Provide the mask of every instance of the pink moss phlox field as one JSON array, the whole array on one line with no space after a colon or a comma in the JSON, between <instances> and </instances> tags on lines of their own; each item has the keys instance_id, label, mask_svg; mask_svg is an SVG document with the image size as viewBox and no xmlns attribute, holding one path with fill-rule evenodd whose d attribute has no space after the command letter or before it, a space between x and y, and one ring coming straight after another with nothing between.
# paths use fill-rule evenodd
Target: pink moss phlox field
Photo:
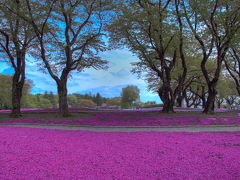
<instances>
[{"instance_id":1,"label":"pink moss phlox field","mask_svg":"<svg viewBox=\"0 0 240 180\"><path fill-rule=\"evenodd\" d=\"M68 109L71 111L133 111L142 112L155 111L159 111L162 109L160 108L150 108L132 109L114 109L100 108L96 108L78 107L72 107ZM58 108L45 108L47 109L41 108L43 109L37 108L30 108L26 109L21 109L22 112L35 112L54 111L58 111ZM178 112L199 112L203 111L203 109L191 108L186 109L182 108L176 108L175 111ZM218 112L228 112L229 110L230 109L220 108L216 108L215 111ZM8 113L12 111L10 110L0 110L0 113L8 112Z\"/></svg>"},{"instance_id":2,"label":"pink moss phlox field","mask_svg":"<svg viewBox=\"0 0 240 180\"><path fill-rule=\"evenodd\" d=\"M61 124L82 125L105 126L177 126L200 125L240 125L240 116L222 117L223 116L217 117L191 116L180 116L176 114L175 116L163 116L151 114L144 112L139 112L135 111L129 112L119 111L121 112L95 112L92 117L79 119L75 120L51 120L29 119L23 119L19 120L17 119L5 121L0 121L0 123L25 123L48 124Z\"/></svg>"},{"instance_id":3,"label":"pink moss phlox field","mask_svg":"<svg viewBox=\"0 0 240 180\"><path fill-rule=\"evenodd\" d=\"M0 127L0 180L15 180L19 179L30 180L34 180L39 179L44 180L51 179L64 180L68 179L99 180L154 180L158 179L169 180L240 180L240 132L228 133L200 133L178 132L116 132L112 133L108 132L99 132L56 130L14 127Z\"/></svg>"},{"instance_id":4,"label":"pink moss phlox field","mask_svg":"<svg viewBox=\"0 0 240 180\"><path fill-rule=\"evenodd\" d=\"M162 116L152 115L144 113L138 112L116 112L112 113L101 112L97 113L96 113L94 117L82 119L83 120L75 121L83 124L94 125L98 125L105 126L109 125L114 126L176 126L197 125L240 125L240 117L212 117L188 116Z\"/></svg>"}]
</instances>

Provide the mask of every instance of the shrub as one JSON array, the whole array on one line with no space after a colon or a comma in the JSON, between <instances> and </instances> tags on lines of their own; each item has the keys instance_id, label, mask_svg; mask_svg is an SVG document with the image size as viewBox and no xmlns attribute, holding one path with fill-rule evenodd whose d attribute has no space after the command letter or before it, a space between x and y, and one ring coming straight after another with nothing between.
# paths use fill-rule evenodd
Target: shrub
<instances>
[{"instance_id":1,"label":"shrub","mask_svg":"<svg viewBox=\"0 0 240 180\"><path fill-rule=\"evenodd\" d=\"M92 100L88 99L80 99L78 102L78 106L81 107L96 107L96 105Z\"/></svg>"}]
</instances>

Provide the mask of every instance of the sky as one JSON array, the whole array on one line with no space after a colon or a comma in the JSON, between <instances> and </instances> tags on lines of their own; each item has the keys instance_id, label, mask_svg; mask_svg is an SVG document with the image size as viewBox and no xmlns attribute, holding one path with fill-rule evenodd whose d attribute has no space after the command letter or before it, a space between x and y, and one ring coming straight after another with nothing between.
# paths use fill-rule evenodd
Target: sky
<instances>
[{"instance_id":1,"label":"sky","mask_svg":"<svg viewBox=\"0 0 240 180\"><path fill-rule=\"evenodd\" d=\"M128 85L136 85L140 90L140 99L142 102L151 101L161 102L159 98L156 93L149 92L147 89L147 84L143 79L138 79L136 74L132 74L131 71L132 67L131 62L137 62L138 58L129 51L125 49L118 49L116 50L106 51L101 54L101 57L109 62L108 66L109 66L108 70L96 70L91 68L87 69L83 72L74 71L69 79L68 84L68 93L82 93L80 94L89 93L95 94L98 92L105 97L116 97L120 96L122 88ZM26 74L26 80L32 80L34 86L31 90L31 94L43 93L46 91L52 91L53 93L57 93L56 83L50 76L48 73L44 73L40 71L35 63L31 61L27 61ZM12 74L13 70L10 65L2 62L0 62L0 73L5 74Z\"/></svg>"}]
</instances>

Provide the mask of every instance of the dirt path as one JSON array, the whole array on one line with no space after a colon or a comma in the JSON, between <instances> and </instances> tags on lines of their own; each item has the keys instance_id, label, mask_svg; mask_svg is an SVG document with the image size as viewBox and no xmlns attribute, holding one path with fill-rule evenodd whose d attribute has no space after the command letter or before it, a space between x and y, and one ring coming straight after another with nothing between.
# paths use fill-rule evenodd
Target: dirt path
<instances>
[{"instance_id":1,"label":"dirt path","mask_svg":"<svg viewBox=\"0 0 240 180\"><path fill-rule=\"evenodd\" d=\"M39 128L54 129L75 130L100 131L98 132L127 132L148 131L160 131L165 132L163 131L182 132L236 132L236 131L240 132L240 126L234 126L230 125L226 126L222 125L200 126L180 126L176 127L176 126L167 127L163 127L145 126L138 127L114 126L86 126L66 125L52 125L32 124L1 124L0 127L8 126L20 127Z\"/></svg>"}]
</instances>

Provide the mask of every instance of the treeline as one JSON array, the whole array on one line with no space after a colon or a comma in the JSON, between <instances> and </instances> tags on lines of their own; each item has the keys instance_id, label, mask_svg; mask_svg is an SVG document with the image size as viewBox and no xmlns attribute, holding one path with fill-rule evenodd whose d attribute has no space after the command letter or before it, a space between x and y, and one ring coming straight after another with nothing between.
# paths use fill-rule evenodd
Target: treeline
<instances>
[{"instance_id":1,"label":"treeline","mask_svg":"<svg viewBox=\"0 0 240 180\"><path fill-rule=\"evenodd\" d=\"M117 97L109 98L103 97L100 93L92 94L90 93L86 94L82 94L74 93L68 95L68 105L71 107L94 107L119 108L131 108L142 107L152 105L152 102L142 103L140 101L140 91L137 86L130 85L122 89L121 97ZM58 96L52 92L45 91L45 94L31 94L30 92L33 85L32 81L26 81L23 90L23 95L21 103L21 108L58 108ZM12 103L11 99L12 95L12 88L11 84L13 76L0 74L0 109L12 109Z\"/></svg>"},{"instance_id":2,"label":"treeline","mask_svg":"<svg viewBox=\"0 0 240 180\"><path fill-rule=\"evenodd\" d=\"M22 98L21 105L22 108L57 108L58 106L58 95L54 94L51 91L49 92L46 91L44 94L30 94L31 89L33 85L31 81L26 81L23 88ZM108 100L108 98L103 98L98 92L96 95L88 94L84 94L84 95L75 93L77 94L72 94L68 95L68 102L71 107L93 107L100 106ZM0 109L12 109L12 99L11 101L12 95L12 82L13 76L0 74Z\"/></svg>"},{"instance_id":3,"label":"treeline","mask_svg":"<svg viewBox=\"0 0 240 180\"><path fill-rule=\"evenodd\" d=\"M43 94L34 94L36 95L30 94L26 95L25 99L26 99L23 104L22 107L27 108L58 108L58 95L54 94L52 93L54 92L47 92L47 91ZM75 93L77 94L69 94L68 97L68 103L70 107L95 107L100 106L107 101L107 98L102 97L98 92L96 95L88 94L84 94L84 95Z\"/></svg>"},{"instance_id":4,"label":"treeline","mask_svg":"<svg viewBox=\"0 0 240 180\"><path fill-rule=\"evenodd\" d=\"M142 108L161 107L162 105L155 102L148 101L144 103L140 101L140 91L137 86L129 85L129 86L122 88L121 97L116 97L110 98L102 97L100 93L98 93L95 95L90 93L86 94L80 94L76 93L68 95L68 103L70 107L89 107L116 108L114 109L123 108ZM31 81L26 81L23 90L23 95L21 105L22 108L58 108L58 96L52 92L47 92L47 91L43 94L30 94L31 89L33 85ZM217 87L218 94L216 97L215 106L218 108L228 108L232 109L240 106L240 99L235 88L235 85L232 79L228 76L221 77L219 85ZM185 89L183 97L184 102L180 105L176 100L175 106L179 107L183 107L194 108L204 107L204 98L206 98L206 92L207 94L206 85L202 83L196 81L189 84L188 88ZM11 87L12 89L11 83L13 76L0 74L0 109L12 109L11 98Z\"/></svg>"},{"instance_id":5,"label":"treeline","mask_svg":"<svg viewBox=\"0 0 240 180\"><path fill-rule=\"evenodd\" d=\"M68 103L69 107L91 107L95 108L99 107L114 108L121 108L119 107L126 108L131 108L136 107L136 103L137 103L134 98L125 94L124 98L120 97L108 98L102 97L100 93L92 94L90 93L86 94L82 94L74 93L68 95ZM24 108L57 108L58 106L58 95L46 91L44 94L28 94L24 96L22 106Z\"/></svg>"},{"instance_id":6,"label":"treeline","mask_svg":"<svg viewBox=\"0 0 240 180\"><path fill-rule=\"evenodd\" d=\"M100 93L98 93L95 95L90 93L86 94L80 94L76 93L68 95L68 101L69 107L90 107L125 108L141 108L162 107L162 104L157 104L153 101L149 101L144 103L140 101L139 89L135 86L130 85L122 89L121 96L119 97L110 98L102 97ZM234 87L234 83L231 78L225 78L220 80L220 84L217 88L218 94L216 98L215 105L218 108L226 108L233 109L240 106L240 99ZM28 93L26 88L23 98L22 107L25 108L58 108L58 96L50 91L43 94L37 94L33 95ZM187 89L183 97L184 101L181 107L176 101L175 105L176 107L199 108L199 107L203 108L204 107L202 94L206 94L206 89L202 88L197 84L193 85ZM1 107L3 110L4 108L11 109L11 100L7 97L11 97L10 92L11 87L7 87L5 88L0 88L0 92L2 92L2 96L0 96L0 103L5 102L6 106ZM5 100L2 100L4 96Z\"/></svg>"},{"instance_id":7,"label":"treeline","mask_svg":"<svg viewBox=\"0 0 240 180\"><path fill-rule=\"evenodd\" d=\"M140 93L139 89L135 86L128 86L122 89L121 97L108 98L104 97L99 93L96 93L96 95L90 93L86 94L82 94L74 93L68 95L68 103L70 107L101 107L99 106L114 108L129 108L136 107L136 103L140 102L140 97L139 93ZM50 92L47 91L43 94L30 94L31 89L34 84L30 81L26 81L23 90L21 105L22 108L58 108L58 95L57 95L50 91ZM0 74L0 109L12 109L12 103L11 99L12 95L12 86L11 84L13 76Z\"/></svg>"},{"instance_id":8,"label":"treeline","mask_svg":"<svg viewBox=\"0 0 240 180\"><path fill-rule=\"evenodd\" d=\"M110 0L85 0L81 1L69 0L27 0L23 1L1 0L0 5L0 54L2 59L10 64L14 70L11 86L12 116L20 116L21 101L24 93L26 57L30 56L34 58L40 70L47 72L56 83L58 98L58 104L59 112L64 116L68 116L68 94L67 83L72 71L82 71L87 68L107 69L107 62L99 56L100 52L119 46L126 47L140 59L134 66L133 72L141 76L147 81L150 90L158 94L163 103L163 112L174 112L175 103L182 107L184 100L189 104L201 103L205 113L213 113L216 106L217 99L220 94L217 89L221 79L229 76L234 83L234 88L240 96L240 47L240 15L240 0L208 0L163 0L159 1L143 0L124 0L120 1ZM125 107L131 107L130 103L125 103ZM235 98L227 98L228 102Z\"/></svg>"}]
</instances>

